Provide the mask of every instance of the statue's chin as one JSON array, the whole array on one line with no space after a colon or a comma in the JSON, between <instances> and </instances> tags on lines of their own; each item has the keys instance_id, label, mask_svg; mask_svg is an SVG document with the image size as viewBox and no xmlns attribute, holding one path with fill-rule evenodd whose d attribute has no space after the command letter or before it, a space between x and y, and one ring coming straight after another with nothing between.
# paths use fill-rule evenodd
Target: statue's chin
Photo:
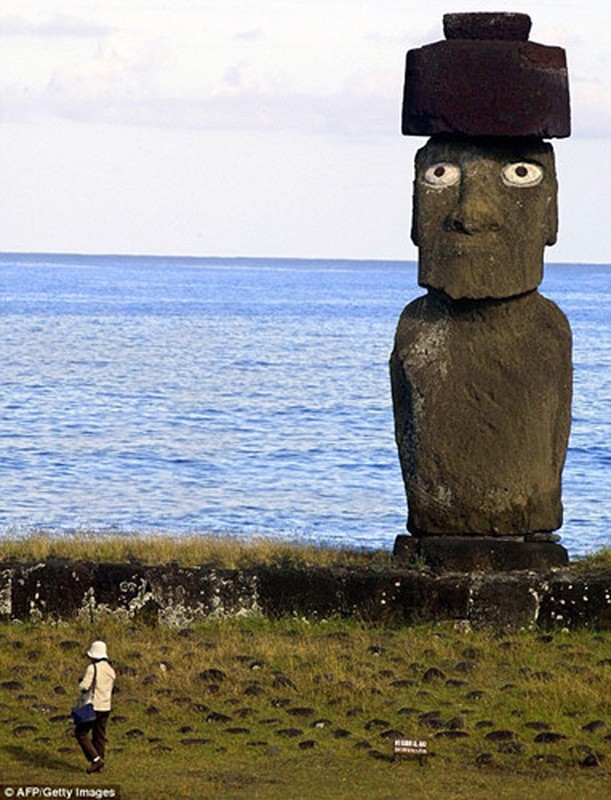
<instances>
[{"instance_id":1,"label":"statue's chin","mask_svg":"<svg viewBox=\"0 0 611 800\"><path fill-rule=\"evenodd\" d=\"M437 252L434 259L421 261L419 271L419 284L425 288L441 291L454 300L491 298L496 299L508 298L526 293L537 288L541 282L543 270L542 261L531 263L525 268L524 263L514 262L506 253L482 252L466 252L466 247L460 251L454 248Z\"/></svg>"}]
</instances>

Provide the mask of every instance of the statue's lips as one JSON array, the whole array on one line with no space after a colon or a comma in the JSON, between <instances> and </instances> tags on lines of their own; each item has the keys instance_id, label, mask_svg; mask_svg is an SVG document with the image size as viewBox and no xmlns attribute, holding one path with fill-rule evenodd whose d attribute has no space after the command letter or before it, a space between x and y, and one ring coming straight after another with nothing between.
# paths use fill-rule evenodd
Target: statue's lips
<instances>
[{"instance_id":1,"label":"statue's lips","mask_svg":"<svg viewBox=\"0 0 611 800\"><path fill-rule=\"evenodd\" d=\"M505 242L499 240L499 238L494 232L469 235L465 234L446 234L438 239L435 248L437 256L443 255L444 259L459 259L466 258L480 260L483 266L497 260L500 255L506 256L509 252Z\"/></svg>"}]
</instances>

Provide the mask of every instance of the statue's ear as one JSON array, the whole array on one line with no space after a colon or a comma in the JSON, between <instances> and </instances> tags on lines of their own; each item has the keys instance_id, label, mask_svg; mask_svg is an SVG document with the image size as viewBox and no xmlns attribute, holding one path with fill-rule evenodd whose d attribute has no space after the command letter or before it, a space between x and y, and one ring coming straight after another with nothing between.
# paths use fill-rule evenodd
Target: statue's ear
<instances>
[{"instance_id":1,"label":"statue's ear","mask_svg":"<svg viewBox=\"0 0 611 800\"><path fill-rule=\"evenodd\" d=\"M554 190L552 195L549 199L545 222L545 227L546 237L545 244L551 246L555 244L557 240L558 226L558 213L557 190L557 185L554 179Z\"/></svg>"},{"instance_id":2,"label":"statue's ear","mask_svg":"<svg viewBox=\"0 0 611 800\"><path fill-rule=\"evenodd\" d=\"M415 178L413 186L412 214L411 225L411 239L414 245L419 246L418 212L417 182Z\"/></svg>"},{"instance_id":3,"label":"statue's ear","mask_svg":"<svg viewBox=\"0 0 611 800\"><path fill-rule=\"evenodd\" d=\"M549 246L553 245L557 242L558 224L558 185L555 164L555 157L552 145L547 142L544 146L544 159L543 163L549 182L549 193L544 221L545 231L545 244Z\"/></svg>"},{"instance_id":4,"label":"statue's ear","mask_svg":"<svg viewBox=\"0 0 611 800\"><path fill-rule=\"evenodd\" d=\"M420 238L418 220L419 220L419 201L418 176L424 168L425 156L433 139L429 139L424 146L416 151L414 162L414 175L412 193L412 207L411 230L411 239L415 246L419 246L419 240Z\"/></svg>"}]
</instances>

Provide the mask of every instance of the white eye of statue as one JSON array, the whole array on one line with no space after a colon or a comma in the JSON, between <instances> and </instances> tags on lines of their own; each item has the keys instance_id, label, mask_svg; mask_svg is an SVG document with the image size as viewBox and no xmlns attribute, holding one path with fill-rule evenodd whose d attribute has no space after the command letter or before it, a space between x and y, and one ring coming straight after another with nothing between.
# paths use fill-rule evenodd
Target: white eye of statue
<instances>
[{"instance_id":1,"label":"white eye of statue","mask_svg":"<svg viewBox=\"0 0 611 800\"><path fill-rule=\"evenodd\" d=\"M461 173L460 168L456 165L444 162L434 164L427 168L424 174L424 181L430 186L440 188L451 186L456 184L460 181Z\"/></svg>"},{"instance_id":2,"label":"white eye of statue","mask_svg":"<svg viewBox=\"0 0 611 800\"><path fill-rule=\"evenodd\" d=\"M504 184L509 186L520 187L529 187L534 186L540 183L543 177L543 169L537 164L525 162L516 162L508 164L503 167L501 175Z\"/></svg>"}]
</instances>

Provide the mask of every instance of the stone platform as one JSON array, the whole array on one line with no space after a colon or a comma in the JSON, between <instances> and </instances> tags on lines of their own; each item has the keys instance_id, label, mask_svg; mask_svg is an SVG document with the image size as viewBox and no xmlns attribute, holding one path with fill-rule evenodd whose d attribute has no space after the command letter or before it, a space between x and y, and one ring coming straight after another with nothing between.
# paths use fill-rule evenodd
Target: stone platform
<instances>
[{"instance_id":1,"label":"stone platform","mask_svg":"<svg viewBox=\"0 0 611 800\"><path fill-rule=\"evenodd\" d=\"M317 620L334 617L352 617L374 623L408 624L426 621L449 621L472 627L518 628L587 627L611 630L611 573L593 573L588 575L570 567L543 572L523 571L497 573L469 572L436 574L431 570L390 566L376 567L321 567L263 566L246 569L218 569L211 566L190 567L60 561L50 559L44 562L24 564L13 562L0 564L0 619L7 621L31 621L52 622L77 618L93 623L104 614L152 625L164 624L182 627L210 618L258 614L270 617L296 616Z\"/></svg>"},{"instance_id":2,"label":"stone platform","mask_svg":"<svg viewBox=\"0 0 611 800\"><path fill-rule=\"evenodd\" d=\"M396 538L393 554L396 560L406 566L424 565L436 571L467 572L509 572L519 570L532 570L540 572L569 565L567 549L552 541L527 541L516 538L471 537L459 536L440 536L418 537L406 535L401 535Z\"/></svg>"}]
</instances>

